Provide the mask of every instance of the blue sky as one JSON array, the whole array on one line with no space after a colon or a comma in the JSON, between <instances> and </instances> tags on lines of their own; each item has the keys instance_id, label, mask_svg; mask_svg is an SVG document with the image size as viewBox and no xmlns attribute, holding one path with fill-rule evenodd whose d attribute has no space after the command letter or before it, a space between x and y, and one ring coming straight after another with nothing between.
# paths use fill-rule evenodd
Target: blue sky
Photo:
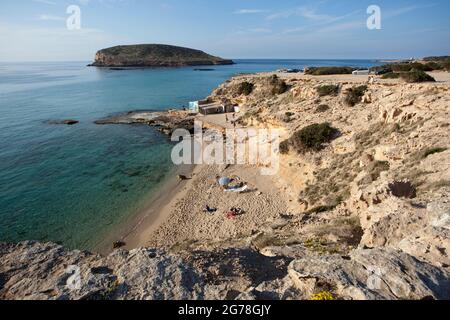
<instances>
[{"instance_id":1,"label":"blue sky","mask_svg":"<svg viewBox=\"0 0 450 320\"><path fill-rule=\"evenodd\" d=\"M450 1L446 0L295 0L278 1L260 0L62 0L0 0L0 61L91 61L96 51L101 48L122 44L149 43L164 43L197 48L227 58L404 58L434 55L450 55ZM382 9L382 30L370 30L366 27L367 7L374 4ZM81 30L68 31L66 27L66 10L69 5L78 5L81 9Z\"/></svg>"}]
</instances>

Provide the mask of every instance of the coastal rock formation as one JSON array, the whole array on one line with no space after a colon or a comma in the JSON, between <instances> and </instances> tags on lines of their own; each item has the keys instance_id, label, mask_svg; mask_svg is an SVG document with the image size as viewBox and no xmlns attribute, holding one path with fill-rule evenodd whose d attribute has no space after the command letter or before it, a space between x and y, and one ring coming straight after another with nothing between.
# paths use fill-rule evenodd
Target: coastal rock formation
<instances>
[{"instance_id":1,"label":"coastal rock formation","mask_svg":"<svg viewBox=\"0 0 450 320\"><path fill-rule=\"evenodd\" d=\"M68 125L70 126L78 124L79 122L78 120L68 119L66 120L51 120L47 121L48 124L57 125Z\"/></svg>"},{"instance_id":2,"label":"coastal rock formation","mask_svg":"<svg viewBox=\"0 0 450 320\"><path fill-rule=\"evenodd\" d=\"M416 259L403 252L389 249L357 250L346 256L334 255L326 256L316 255L301 249L296 260L282 255L283 250L279 250L276 257L266 257L249 249L235 249L174 254L155 249L139 249L130 251L118 250L105 257L78 251L67 251L55 244L41 244L34 242L25 242L15 245L0 244L0 299L67 300L97 300L110 299L125 300L210 299L308 299L315 294L326 291L336 299L354 299L358 300L373 299L450 299L450 273Z\"/></svg>"},{"instance_id":3,"label":"coastal rock formation","mask_svg":"<svg viewBox=\"0 0 450 320\"><path fill-rule=\"evenodd\" d=\"M233 64L233 60L228 60L213 56L199 50L167 45L157 44L144 44L142 45L136 45L118 46L100 50L96 53L95 60L90 66L101 67L111 67L115 68L132 67L171 67L213 65L226 65Z\"/></svg>"},{"instance_id":4,"label":"coastal rock formation","mask_svg":"<svg viewBox=\"0 0 450 320\"><path fill-rule=\"evenodd\" d=\"M191 133L194 133L194 123L195 117L191 115L186 111L178 110L171 110L166 112L138 111L134 111L112 116L95 121L95 124L101 125L118 124L145 124L157 128L162 133L169 136L177 129L184 129Z\"/></svg>"},{"instance_id":5,"label":"coastal rock formation","mask_svg":"<svg viewBox=\"0 0 450 320\"><path fill-rule=\"evenodd\" d=\"M15 245L0 245L0 255L1 259L0 272L0 299L57 300L76 299L88 300L109 299L158 300L173 299L197 299L202 297L202 293L200 277L192 268L182 262L180 258L172 255L168 255L161 251L150 249L141 249L130 251L116 251L106 258L100 256L78 251L67 251L63 247L53 244L41 244L34 242L26 242Z\"/></svg>"},{"instance_id":6,"label":"coastal rock formation","mask_svg":"<svg viewBox=\"0 0 450 320\"><path fill-rule=\"evenodd\" d=\"M318 77L296 74L259 74L236 76L216 89L208 99L212 101L223 101L240 107L238 122L244 127L280 129L283 152L280 156L278 175L272 178L258 176L259 169L256 165L232 166L201 166L186 183L186 191L173 204L170 214L145 243L158 249L117 250L105 257L77 251L68 251L57 245L28 242L15 245L0 244L0 299L322 299L450 299L450 145L449 120L450 90L448 82L413 84L380 79L366 87L367 77ZM178 126L190 130L196 117L185 111L132 112L98 121L97 124L140 123L155 126L169 134ZM252 191L242 194L226 194L215 184L217 176L237 176L250 183ZM328 127L312 124L327 124L339 131L339 135L325 141L317 148L305 148L306 142L320 138L320 131L302 129ZM230 221L224 213L232 206L241 208L247 213ZM70 289L74 269L69 266L79 266L81 282L80 288ZM352 106L345 102L352 87L364 91ZM203 212L205 204L213 205L218 212L209 216ZM284 89L274 91L274 82ZM446 78L437 73L436 79ZM253 90L240 90L243 86Z\"/></svg>"}]
</instances>

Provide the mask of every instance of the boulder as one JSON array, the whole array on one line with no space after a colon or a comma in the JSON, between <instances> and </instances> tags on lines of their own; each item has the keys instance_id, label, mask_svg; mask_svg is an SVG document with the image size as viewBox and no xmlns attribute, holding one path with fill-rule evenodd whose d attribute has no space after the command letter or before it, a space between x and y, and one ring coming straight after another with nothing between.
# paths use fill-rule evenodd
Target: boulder
<instances>
[{"instance_id":1,"label":"boulder","mask_svg":"<svg viewBox=\"0 0 450 320\"><path fill-rule=\"evenodd\" d=\"M360 250L355 251L348 257L337 256L307 257L293 261L289 267L289 274L294 286L308 296L324 291L329 292L337 299L359 300L390 299L418 300L432 297L436 299L450 299L450 273L421 261L403 252L389 249Z\"/></svg>"}]
</instances>

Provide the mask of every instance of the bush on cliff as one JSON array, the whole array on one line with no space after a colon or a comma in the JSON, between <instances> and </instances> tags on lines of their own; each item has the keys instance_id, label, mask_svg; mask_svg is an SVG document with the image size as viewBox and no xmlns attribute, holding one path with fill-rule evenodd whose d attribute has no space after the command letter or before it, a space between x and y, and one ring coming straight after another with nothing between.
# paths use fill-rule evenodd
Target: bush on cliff
<instances>
[{"instance_id":1,"label":"bush on cliff","mask_svg":"<svg viewBox=\"0 0 450 320\"><path fill-rule=\"evenodd\" d=\"M314 124L306 127L295 133L290 139L290 143L294 149L298 152L309 151L307 150L319 151L324 148L324 144L331 142L337 135L338 130L334 128L328 123L324 123L320 124Z\"/></svg>"},{"instance_id":2,"label":"bush on cliff","mask_svg":"<svg viewBox=\"0 0 450 320\"><path fill-rule=\"evenodd\" d=\"M395 72L408 72L414 69L418 70L427 71L432 71L433 69L429 65L416 62L412 62L414 63L403 63L393 64L391 65L391 69Z\"/></svg>"},{"instance_id":3,"label":"bush on cliff","mask_svg":"<svg viewBox=\"0 0 450 320\"><path fill-rule=\"evenodd\" d=\"M288 140L290 139L286 140L280 143L279 149L281 154L288 154L290 150L290 140Z\"/></svg>"},{"instance_id":4,"label":"bush on cliff","mask_svg":"<svg viewBox=\"0 0 450 320\"><path fill-rule=\"evenodd\" d=\"M400 73L388 72L389 73L383 74L381 78L384 79L398 79L400 77Z\"/></svg>"},{"instance_id":5,"label":"bush on cliff","mask_svg":"<svg viewBox=\"0 0 450 320\"><path fill-rule=\"evenodd\" d=\"M269 82L272 87L272 89L271 91L272 95L279 95L285 93L289 88L285 81L279 79L277 75L272 75L274 76L270 77Z\"/></svg>"},{"instance_id":6,"label":"bush on cliff","mask_svg":"<svg viewBox=\"0 0 450 320\"><path fill-rule=\"evenodd\" d=\"M319 105L316 110L317 113L322 113L326 112L331 108L327 105L324 104L320 105Z\"/></svg>"},{"instance_id":7,"label":"bush on cliff","mask_svg":"<svg viewBox=\"0 0 450 320\"><path fill-rule=\"evenodd\" d=\"M425 64L430 71L438 70L442 70L443 68L442 64L432 61L434 62L428 62Z\"/></svg>"},{"instance_id":8,"label":"bush on cliff","mask_svg":"<svg viewBox=\"0 0 450 320\"><path fill-rule=\"evenodd\" d=\"M446 60L446 61L441 62L441 64L444 70L445 69L446 71L450 71L450 60Z\"/></svg>"},{"instance_id":9,"label":"bush on cliff","mask_svg":"<svg viewBox=\"0 0 450 320\"><path fill-rule=\"evenodd\" d=\"M253 92L254 86L253 84L246 81L244 81L239 85L238 92L239 95L244 95L248 96L249 95Z\"/></svg>"},{"instance_id":10,"label":"bush on cliff","mask_svg":"<svg viewBox=\"0 0 450 320\"><path fill-rule=\"evenodd\" d=\"M320 97L329 96L329 95L336 96L339 94L339 86L337 85L324 85L317 88L317 91Z\"/></svg>"},{"instance_id":11,"label":"bush on cliff","mask_svg":"<svg viewBox=\"0 0 450 320\"><path fill-rule=\"evenodd\" d=\"M412 71L400 74L401 78L405 80L406 82L411 83L431 82L435 82L436 80L425 72L420 70L412 70Z\"/></svg>"},{"instance_id":12,"label":"bush on cliff","mask_svg":"<svg viewBox=\"0 0 450 320\"><path fill-rule=\"evenodd\" d=\"M352 72L356 70L355 69L350 67L312 67L314 68L310 68L305 71L305 74L312 75L328 75L347 74L352 74Z\"/></svg>"},{"instance_id":13,"label":"bush on cliff","mask_svg":"<svg viewBox=\"0 0 450 320\"><path fill-rule=\"evenodd\" d=\"M361 85L363 86L352 87L354 88L349 88L346 93L346 95L345 102L350 106L354 106L359 103L360 103L367 89L367 85Z\"/></svg>"}]
</instances>

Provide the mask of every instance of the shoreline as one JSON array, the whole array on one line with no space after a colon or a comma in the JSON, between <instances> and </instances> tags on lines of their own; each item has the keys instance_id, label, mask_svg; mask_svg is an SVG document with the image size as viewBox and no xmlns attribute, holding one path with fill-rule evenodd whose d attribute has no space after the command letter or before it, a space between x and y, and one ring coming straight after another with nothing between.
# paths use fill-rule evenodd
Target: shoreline
<instances>
[{"instance_id":1,"label":"shoreline","mask_svg":"<svg viewBox=\"0 0 450 320\"><path fill-rule=\"evenodd\" d=\"M129 250L135 249L141 246L143 242L142 238L142 234L150 231L157 227L165 217L163 210L173 202L190 180L184 181L178 180L178 175L182 175L191 176L196 169L196 165L182 165L184 166L175 167L169 172L166 179L157 190L146 199L143 206L135 214L119 224L116 230L111 231L100 243L95 249L95 252L103 255L107 255L114 251L113 244L116 241L122 241L126 244L121 248Z\"/></svg>"}]
</instances>

